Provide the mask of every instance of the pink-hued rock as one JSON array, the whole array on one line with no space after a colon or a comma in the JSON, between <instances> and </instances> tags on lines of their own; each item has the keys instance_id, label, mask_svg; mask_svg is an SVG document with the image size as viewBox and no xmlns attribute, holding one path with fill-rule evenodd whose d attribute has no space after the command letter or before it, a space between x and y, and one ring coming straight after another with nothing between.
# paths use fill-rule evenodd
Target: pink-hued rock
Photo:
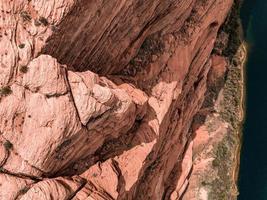
<instances>
[{"instance_id":1,"label":"pink-hued rock","mask_svg":"<svg viewBox=\"0 0 267 200\"><path fill-rule=\"evenodd\" d=\"M219 56L214 56L210 59L212 59L212 66L208 76L208 84L212 84L217 83L215 82L221 79L224 78L227 68L227 63L226 58Z\"/></svg>"},{"instance_id":2,"label":"pink-hued rock","mask_svg":"<svg viewBox=\"0 0 267 200\"><path fill-rule=\"evenodd\" d=\"M133 199L137 200L156 199L179 199L191 185L191 176L194 152L207 143L209 138L201 128L196 132L196 138L192 138L191 124L195 115L199 112L205 97L207 86L225 75L227 63L224 57L211 55L218 31L232 5L233 0L175 0L171 1L153 0L146 1L126 0L119 1L53 0L12 1L2 0L0 4L0 165L0 199L41 200L59 199L94 200ZM228 127L220 126L217 131L223 131Z\"/></svg>"},{"instance_id":3,"label":"pink-hued rock","mask_svg":"<svg viewBox=\"0 0 267 200\"><path fill-rule=\"evenodd\" d=\"M192 140L189 144L187 149L184 155L183 159L181 163L181 169L180 167L181 172L177 183L175 191L172 193L170 199L173 200L179 199L179 197L183 194L185 190L188 185L188 180L190 176L190 174L189 174L192 169L193 165L192 157L193 155L193 142Z\"/></svg>"},{"instance_id":4,"label":"pink-hued rock","mask_svg":"<svg viewBox=\"0 0 267 200\"><path fill-rule=\"evenodd\" d=\"M73 72L69 71L68 74L68 78L76 107L79 114L80 119L84 126L85 125L86 125L90 119L90 118L95 117L96 117L106 111L110 108L97 101L93 96L93 89L96 84L99 83L99 79L96 74L93 73L88 71L80 74L77 74ZM110 91L108 91L106 95L108 95L107 100L112 99L112 95ZM94 113L97 116L93 116Z\"/></svg>"},{"instance_id":5,"label":"pink-hued rock","mask_svg":"<svg viewBox=\"0 0 267 200\"><path fill-rule=\"evenodd\" d=\"M95 152L107 137L118 137L120 132L129 130L134 122L137 114L135 105L132 99L125 90L106 87L93 82L98 79L97 75L90 72L86 73L81 73L80 77L82 77L86 80L86 84L79 78L79 73L76 74L71 71L68 75L65 68L57 63L55 59L50 56L42 55L33 60L29 65L27 73L23 75L22 86L18 83L14 83L14 93L16 88L21 89L24 93L18 97L22 99L16 105L24 107L12 107L9 111L19 126L15 131L18 134L13 135L13 130L7 130L8 124L3 127L3 136L13 144L13 151L21 158L21 162L25 161L31 166L39 170L39 173L35 174L20 165L16 165L17 159L13 158L13 153L8 159L4 168L15 173L24 173L34 176L40 176L43 174L52 174L74 162L78 159L83 158ZM1 111L3 121L9 121L6 108ZM2 103L12 100L17 92L3 98ZM91 145L86 145L90 141ZM86 105L90 107L87 110Z\"/></svg>"},{"instance_id":6,"label":"pink-hued rock","mask_svg":"<svg viewBox=\"0 0 267 200\"><path fill-rule=\"evenodd\" d=\"M193 168L189 183L188 184L188 188L186 192L182 198L186 200L197 199L205 200L208 199L208 195L210 190L206 185L205 187L205 182L209 183L210 179L215 180L217 173L212 164L215 157L213 152L215 147L216 147L228 133L228 124L219 120L218 116L213 116L207 120L211 120L204 125L200 127L196 130L194 139L193 151L194 158L193 163Z\"/></svg>"},{"instance_id":7,"label":"pink-hued rock","mask_svg":"<svg viewBox=\"0 0 267 200\"><path fill-rule=\"evenodd\" d=\"M86 179L90 180L90 184L92 184L97 188L101 188L105 190L105 192L109 194L113 199L117 199L118 198L118 194L117 187L119 184L119 180L120 172L117 171L116 164L113 163L117 161L111 160L106 161L108 162L102 163L98 163L93 166L83 174L81 176Z\"/></svg>"},{"instance_id":8,"label":"pink-hued rock","mask_svg":"<svg viewBox=\"0 0 267 200\"><path fill-rule=\"evenodd\" d=\"M64 200L71 199L75 194L84 184L84 180L79 177L75 177L70 179L59 177L61 178L57 178L46 180L41 181L33 185L20 199L23 200L47 199L60 199Z\"/></svg>"},{"instance_id":9,"label":"pink-hued rock","mask_svg":"<svg viewBox=\"0 0 267 200\"><path fill-rule=\"evenodd\" d=\"M34 93L37 92L47 96L47 97L56 96L60 96L66 94L68 91L68 86L66 74L66 68L58 63L57 64L57 60L48 55L42 55L34 59L29 63L27 73L24 74L22 80L22 85L29 90Z\"/></svg>"},{"instance_id":10,"label":"pink-hued rock","mask_svg":"<svg viewBox=\"0 0 267 200\"><path fill-rule=\"evenodd\" d=\"M1 173L0 176L0 199L8 199L13 200L17 199L18 196L22 195L26 192L28 191L28 190L34 182L32 180L18 177L12 175L4 174L6 173Z\"/></svg>"}]
</instances>

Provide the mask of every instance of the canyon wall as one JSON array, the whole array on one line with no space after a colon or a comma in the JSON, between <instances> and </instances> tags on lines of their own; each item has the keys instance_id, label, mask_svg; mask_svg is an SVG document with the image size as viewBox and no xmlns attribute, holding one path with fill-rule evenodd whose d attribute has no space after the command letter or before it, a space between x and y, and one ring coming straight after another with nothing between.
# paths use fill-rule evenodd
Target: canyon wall
<instances>
[{"instance_id":1,"label":"canyon wall","mask_svg":"<svg viewBox=\"0 0 267 200\"><path fill-rule=\"evenodd\" d=\"M231 139L235 128L220 112L225 107L217 105L224 101L223 88L232 58L219 51L229 44L229 33L221 28L230 12L233 5L233 0L95 0L0 0L0 7L0 147L0 200L28 200L59 199L91 200L133 199L137 200L162 199L222 199L217 195L223 191L226 199L235 198L234 181L229 175L223 180L218 166L224 165L231 174L235 158L231 152L220 150L221 142L233 150L236 145ZM229 164L217 159L216 151L230 159ZM224 188L211 187L217 181L228 186Z\"/></svg>"}]
</instances>

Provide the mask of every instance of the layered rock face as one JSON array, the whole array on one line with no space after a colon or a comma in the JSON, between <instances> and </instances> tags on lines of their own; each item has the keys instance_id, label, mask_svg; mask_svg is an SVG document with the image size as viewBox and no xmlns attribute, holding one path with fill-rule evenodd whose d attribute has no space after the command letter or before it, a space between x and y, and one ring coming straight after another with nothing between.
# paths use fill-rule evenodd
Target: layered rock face
<instances>
[{"instance_id":1,"label":"layered rock face","mask_svg":"<svg viewBox=\"0 0 267 200\"><path fill-rule=\"evenodd\" d=\"M225 20L233 4L233 0L146 0L97 0L93 1L79 0L0 0L0 7L0 65L0 164L1 168L0 181L0 200L20 200L64 199L87 200L138 199L142 200L155 199L208 199L208 190L204 190L198 196L198 177L193 175L204 165L194 162L194 152L211 141L204 125L198 129L192 127L192 121L202 106L207 93L207 88L225 75L227 68L227 58L211 55L219 28ZM212 132L226 132L228 124L219 121ZM212 158L203 161L212 162Z\"/></svg>"}]
</instances>

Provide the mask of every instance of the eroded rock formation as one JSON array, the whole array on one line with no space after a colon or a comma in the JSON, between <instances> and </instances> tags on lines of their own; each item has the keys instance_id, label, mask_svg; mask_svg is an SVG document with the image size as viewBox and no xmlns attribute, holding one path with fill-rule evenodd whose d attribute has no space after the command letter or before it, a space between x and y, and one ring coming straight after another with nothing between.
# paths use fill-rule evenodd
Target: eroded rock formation
<instances>
[{"instance_id":1,"label":"eroded rock formation","mask_svg":"<svg viewBox=\"0 0 267 200\"><path fill-rule=\"evenodd\" d=\"M225 20L233 4L233 0L146 0L97 0L93 1L81 0L0 0L0 56L1 60L0 73L0 145L0 200L15 200L74 199L79 200L92 199L96 200L127 199L144 200L153 199L202 199L193 192L200 183L191 186L198 177L194 176L203 165L203 161L195 163L193 156L196 149L200 149L211 141L204 127L195 130L191 123L198 112L205 112L201 108L207 94L207 87L225 76L227 68L227 58L211 55L219 29ZM216 128L208 133L225 131L228 125L219 121Z\"/></svg>"}]
</instances>

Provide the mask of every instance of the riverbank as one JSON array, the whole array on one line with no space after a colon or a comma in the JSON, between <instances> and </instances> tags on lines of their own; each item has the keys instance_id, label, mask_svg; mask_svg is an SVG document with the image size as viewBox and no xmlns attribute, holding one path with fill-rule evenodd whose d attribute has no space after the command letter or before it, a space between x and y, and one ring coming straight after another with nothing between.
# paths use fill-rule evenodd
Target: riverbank
<instances>
[{"instance_id":1,"label":"riverbank","mask_svg":"<svg viewBox=\"0 0 267 200\"><path fill-rule=\"evenodd\" d=\"M228 71L225 78L225 83L219 96L217 110L219 117L216 121L226 128L226 132L218 129L216 130L220 132L216 137L221 137L220 141L216 140L212 143L213 148L212 152L214 159L212 163L212 171L215 171L217 178L212 181L210 185L212 186L209 200L219 200L223 199L236 200L238 193L238 186L237 188L240 160L240 154L243 122L245 115L244 109L245 99L245 70L247 50L245 43L241 43L235 54L231 59L227 58L229 62L228 65Z\"/></svg>"},{"instance_id":2,"label":"riverbank","mask_svg":"<svg viewBox=\"0 0 267 200\"><path fill-rule=\"evenodd\" d=\"M228 61L228 69L225 77L225 81L222 90L222 99L218 110L222 123L228 124L228 131L224 135L222 140L218 144L214 144L215 163L219 163L218 166L213 166L215 171L217 169L218 178L213 182L214 186L212 190L214 194L212 198L220 199L236 199L238 194L238 180L240 164L240 159L242 138L243 124L245 117L245 96L246 94L245 87L246 76L245 67L247 59L247 46L243 39L243 33L240 18L240 9L241 3L239 0L235 0L231 11L224 25L222 26L214 52L218 55L225 57ZM227 35L227 40L225 40L225 35ZM220 41L229 41L224 43ZM220 184L217 183L219 180Z\"/></svg>"},{"instance_id":3,"label":"riverbank","mask_svg":"<svg viewBox=\"0 0 267 200\"><path fill-rule=\"evenodd\" d=\"M240 160L242 144L242 140L243 126L245 118L246 91L245 87L246 83L246 65L247 61L248 47L246 43L244 42L243 42L240 47L239 51L240 54L239 59L241 63L240 66L241 75L240 86L238 87L241 87L241 99L239 107L240 110L239 115L239 123L238 135L239 141L235 150L235 157L233 175L232 177L235 182L235 190L237 195L238 193L238 181L240 165ZM239 36L242 37L244 36Z\"/></svg>"}]
</instances>

